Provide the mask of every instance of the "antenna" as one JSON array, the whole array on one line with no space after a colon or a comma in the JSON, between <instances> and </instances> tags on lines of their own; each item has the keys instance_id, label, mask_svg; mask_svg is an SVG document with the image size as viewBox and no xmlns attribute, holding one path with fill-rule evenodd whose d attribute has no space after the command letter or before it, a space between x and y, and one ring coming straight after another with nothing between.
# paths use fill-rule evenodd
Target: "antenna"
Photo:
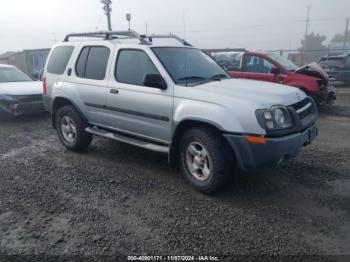
<instances>
[{"instance_id":1,"label":"antenna","mask_svg":"<svg viewBox=\"0 0 350 262\"><path fill-rule=\"evenodd\" d=\"M108 29L110 31L112 31L111 21L111 17L112 7L111 9L112 1L110 0L100 0L100 2L104 5L103 9L105 12L106 17L107 15Z\"/></svg>"}]
</instances>

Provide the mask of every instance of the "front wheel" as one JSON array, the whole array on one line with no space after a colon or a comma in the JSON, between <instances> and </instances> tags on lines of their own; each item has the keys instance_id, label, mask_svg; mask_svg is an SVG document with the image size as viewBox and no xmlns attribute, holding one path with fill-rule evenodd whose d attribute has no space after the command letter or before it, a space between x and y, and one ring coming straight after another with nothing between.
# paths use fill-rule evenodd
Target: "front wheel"
<instances>
[{"instance_id":1,"label":"front wheel","mask_svg":"<svg viewBox=\"0 0 350 262\"><path fill-rule=\"evenodd\" d=\"M180 145L180 156L182 171L186 179L194 188L203 193L210 194L218 190L224 183L228 177L230 170L229 160L228 155L225 149L226 147L222 138L209 128L202 128L204 129L195 128L187 131L183 136Z\"/></svg>"},{"instance_id":2,"label":"front wheel","mask_svg":"<svg viewBox=\"0 0 350 262\"><path fill-rule=\"evenodd\" d=\"M60 140L63 145L68 149L74 151L81 151L87 148L90 144L92 139L92 135L86 132L85 129L87 127L80 115L73 106L64 106L57 111L56 118L56 122L57 132Z\"/></svg>"}]
</instances>

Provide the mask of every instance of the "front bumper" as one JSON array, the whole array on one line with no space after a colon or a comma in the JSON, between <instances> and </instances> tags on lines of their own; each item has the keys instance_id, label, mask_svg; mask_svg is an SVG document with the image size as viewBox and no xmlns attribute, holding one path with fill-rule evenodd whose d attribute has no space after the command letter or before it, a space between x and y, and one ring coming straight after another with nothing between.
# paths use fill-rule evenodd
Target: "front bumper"
<instances>
[{"instance_id":1,"label":"front bumper","mask_svg":"<svg viewBox=\"0 0 350 262\"><path fill-rule=\"evenodd\" d=\"M0 100L0 108L4 111L15 116L19 116L20 115L36 113L43 112L45 111L42 101L29 102L25 103L11 102L3 102L2 104Z\"/></svg>"},{"instance_id":2,"label":"front bumper","mask_svg":"<svg viewBox=\"0 0 350 262\"><path fill-rule=\"evenodd\" d=\"M319 101L320 104L323 105L333 105L337 97L337 89L333 86L328 86L326 90L316 93L316 96Z\"/></svg>"},{"instance_id":3,"label":"front bumper","mask_svg":"<svg viewBox=\"0 0 350 262\"><path fill-rule=\"evenodd\" d=\"M262 166L275 166L284 160L295 157L299 154L301 148L309 144L314 140L318 133L316 125L314 125L299 133L275 138L267 138L267 144L258 144L249 142L246 140L246 136L242 135L224 134L224 136L234 151L240 169L245 170L251 169Z\"/></svg>"}]
</instances>

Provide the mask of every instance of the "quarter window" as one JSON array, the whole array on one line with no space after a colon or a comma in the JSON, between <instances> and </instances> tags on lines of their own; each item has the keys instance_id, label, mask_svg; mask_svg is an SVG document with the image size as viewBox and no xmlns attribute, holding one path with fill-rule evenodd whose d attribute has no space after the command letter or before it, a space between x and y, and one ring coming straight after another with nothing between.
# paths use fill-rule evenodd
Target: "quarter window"
<instances>
[{"instance_id":1,"label":"quarter window","mask_svg":"<svg viewBox=\"0 0 350 262\"><path fill-rule=\"evenodd\" d=\"M59 75L63 74L66 68L70 58L75 47L71 46L59 46L61 47L56 47L52 52L50 58L48 62L47 71L52 74L56 74Z\"/></svg>"},{"instance_id":2,"label":"quarter window","mask_svg":"<svg viewBox=\"0 0 350 262\"><path fill-rule=\"evenodd\" d=\"M119 52L118 59L116 65L115 73L116 79L120 82L135 85L139 85L144 86L143 82L145 74L160 74L148 56L144 51L138 50L122 50Z\"/></svg>"},{"instance_id":3,"label":"quarter window","mask_svg":"<svg viewBox=\"0 0 350 262\"><path fill-rule=\"evenodd\" d=\"M76 73L78 77L97 80L101 80L105 79L106 72L110 51L107 47L84 47L81 52L78 59L76 66Z\"/></svg>"}]
</instances>

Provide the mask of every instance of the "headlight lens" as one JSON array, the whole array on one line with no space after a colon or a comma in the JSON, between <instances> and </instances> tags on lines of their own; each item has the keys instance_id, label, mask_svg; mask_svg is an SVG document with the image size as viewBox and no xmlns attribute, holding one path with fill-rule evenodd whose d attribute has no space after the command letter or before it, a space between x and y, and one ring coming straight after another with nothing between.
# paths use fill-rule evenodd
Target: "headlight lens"
<instances>
[{"instance_id":1,"label":"headlight lens","mask_svg":"<svg viewBox=\"0 0 350 262\"><path fill-rule=\"evenodd\" d=\"M14 97L10 95L0 95L0 100L7 101L16 101L15 97Z\"/></svg>"},{"instance_id":2,"label":"headlight lens","mask_svg":"<svg viewBox=\"0 0 350 262\"><path fill-rule=\"evenodd\" d=\"M273 107L269 110L260 110L262 117L265 124L266 129L274 130L275 129L283 129L290 128L292 125L291 118L289 112L287 108L282 106L275 106L277 107Z\"/></svg>"}]
</instances>

